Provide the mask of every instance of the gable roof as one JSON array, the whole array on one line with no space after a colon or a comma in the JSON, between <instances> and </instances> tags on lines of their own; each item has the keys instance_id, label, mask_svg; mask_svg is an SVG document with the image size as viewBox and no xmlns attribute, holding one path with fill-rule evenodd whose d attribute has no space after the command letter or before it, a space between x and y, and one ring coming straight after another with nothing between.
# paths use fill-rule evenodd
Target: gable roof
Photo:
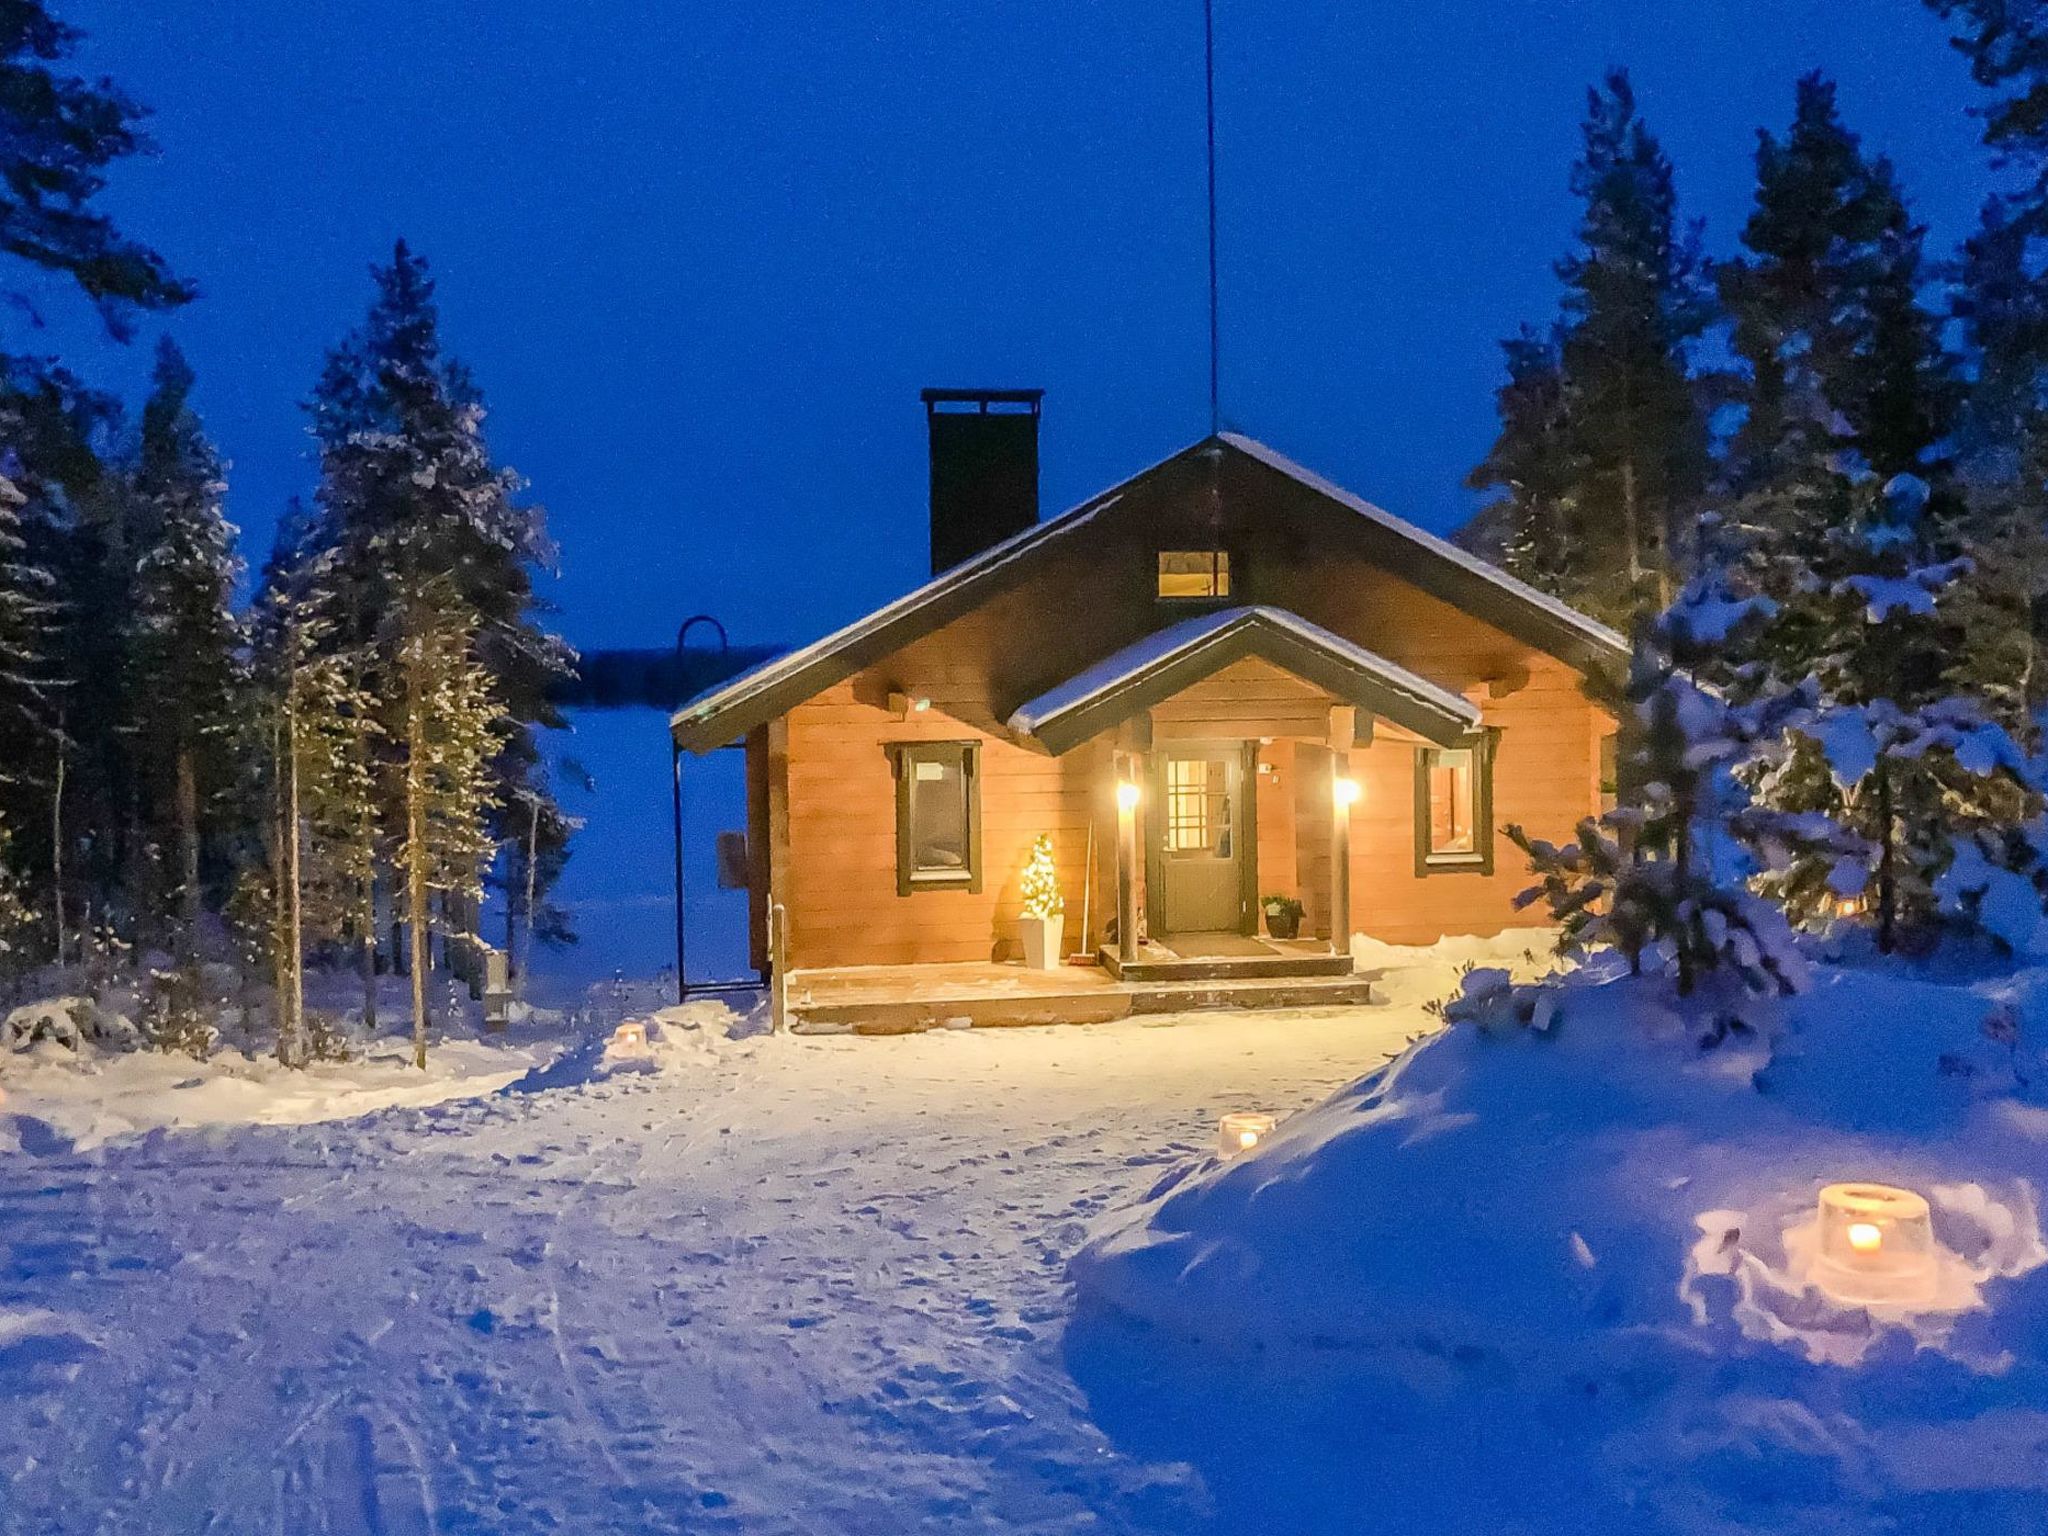
<instances>
[{"instance_id":1,"label":"gable roof","mask_svg":"<svg viewBox=\"0 0 2048 1536\"><path fill-rule=\"evenodd\" d=\"M1258 655L1313 684L1442 745L1455 745L1480 724L1480 710L1467 700L1282 608L1258 605L1222 609L1186 619L1147 636L1016 709L1007 723L1012 731L1058 755L1244 657Z\"/></svg>"},{"instance_id":2,"label":"gable roof","mask_svg":"<svg viewBox=\"0 0 2048 1536\"><path fill-rule=\"evenodd\" d=\"M724 745L896 650L955 619L1029 568L1034 553L1096 522L1107 511L1183 462L1221 448L1276 475L1295 491L1356 515L1379 537L1376 554L1394 574L1588 673L1625 663L1629 647L1619 634L1486 562L1343 490L1254 439L1228 432L1194 443L1087 501L993 546L866 617L684 703L671 718L675 746L698 752Z\"/></svg>"}]
</instances>

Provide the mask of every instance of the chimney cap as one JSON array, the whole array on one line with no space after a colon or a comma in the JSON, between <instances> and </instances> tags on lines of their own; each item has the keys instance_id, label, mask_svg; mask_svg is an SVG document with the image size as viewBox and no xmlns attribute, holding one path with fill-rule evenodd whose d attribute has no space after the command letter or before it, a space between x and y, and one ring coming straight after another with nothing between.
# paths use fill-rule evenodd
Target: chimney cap
<instances>
[{"instance_id":1,"label":"chimney cap","mask_svg":"<svg viewBox=\"0 0 2048 1536\"><path fill-rule=\"evenodd\" d=\"M992 405L1027 405L1034 414L1040 409L1045 390L1041 388L1005 389L979 388L925 388L919 396L930 412L937 412L942 405L960 405L974 406L986 414Z\"/></svg>"}]
</instances>

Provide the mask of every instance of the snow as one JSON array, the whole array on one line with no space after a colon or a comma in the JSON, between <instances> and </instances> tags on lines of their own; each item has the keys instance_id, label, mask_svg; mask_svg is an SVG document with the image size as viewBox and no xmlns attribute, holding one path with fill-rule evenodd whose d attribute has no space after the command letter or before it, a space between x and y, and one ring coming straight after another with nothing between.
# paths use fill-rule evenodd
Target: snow
<instances>
[{"instance_id":1,"label":"snow","mask_svg":"<svg viewBox=\"0 0 2048 1536\"><path fill-rule=\"evenodd\" d=\"M302 1071L285 1070L271 1056L220 1050L202 1062L187 1056L150 1050L104 1051L87 1044L75 1048L47 1041L18 1054L0 1055L0 1145L57 1137L84 1151L114 1139L163 1129L245 1125L299 1125L350 1118L396 1107L423 1108L455 1099L493 1094L549 1063L560 1047L530 1035L518 1044L488 1039L456 1039L436 1043L424 1074L412 1066L410 1041L384 1037L357 1061L313 1063Z\"/></svg>"},{"instance_id":2,"label":"snow","mask_svg":"<svg viewBox=\"0 0 2048 1536\"><path fill-rule=\"evenodd\" d=\"M0 1160L0 1314L35 1340L0 1344L0 1530L277 1532L892 1533L1199 1533L1215 1528L1215 1500L1195 1469L1105 1436L1065 1365L1066 1265L1093 1218L1131 1202L1166 1168L1204 1156L1224 1110L1304 1108L1435 1024L1419 1005L861 1039L760 1034L759 1017L700 1002L651 1014L651 1072L603 1063L608 1017L541 1069L486 1095L308 1125L216 1125L75 1144L47 1127ZM1456 966L1432 958L1429 973L1446 985Z\"/></svg>"},{"instance_id":3,"label":"snow","mask_svg":"<svg viewBox=\"0 0 2048 1536\"><path fill-rule=\"evenodd\" d=\"M1481 712L1467 700L1287 610L1262 605L1225 608L1185 619L1146 636L1016 709L1007 722L1013 731L1030 736L1050 722L1177 658L1218 643L1242 629L1266 626L1282 630L1415 700L1430 716L1447 716L1464 730L1478 726Z\"/></svg>"},{"instance_id":4,"label":"snow","mask_svg":"<svg viewBox=\"0 0 2048 1536\"><path fill-rule=\"evenodd\" d=\"M1144 1202L1105 1221L1070 1266L1081 1300L1070 1357L1109 1431L1190 1460L1276 1528L1558 1531L2038 1531L2048 1480L2038 1405L2048 1401L2048 1257L2039 1212L2048 1106L2035 1089L2048 1065L2048 970L1936 981L1902 968L1823 970L1812 992L1774 1004L1773 1030L1699 1051L1696 1008L1673 1008L1663 981L1609 977L1597 965L1537 993L1479 969L1473 1015L1280 1128L1244 1158L1167 1171ZM1843 1306L1807 1283L1818 1188L1843 1179L1897 1182L1929 1196L1943 1253L1937 1299L1917 1308ZM1257 1405L1258 1423L1211 1422L1226 1397ZM2013 1455L1942 1453L1981 1434ZM1485 1447L1447 1478L1444 1447ZM1549 1006L1514 1014L1502 999Z\"/></svg>"}]
</instances>

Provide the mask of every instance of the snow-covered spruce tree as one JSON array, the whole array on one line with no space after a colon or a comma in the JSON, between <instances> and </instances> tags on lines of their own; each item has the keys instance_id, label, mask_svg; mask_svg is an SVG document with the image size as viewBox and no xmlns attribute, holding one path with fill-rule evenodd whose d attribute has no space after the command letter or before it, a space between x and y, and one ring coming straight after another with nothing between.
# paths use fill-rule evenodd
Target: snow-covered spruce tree
<instances>
[{"instance_id":1,"label":"snow-covered spruce tree","mask_svg":"<svg viewBox=\"0 0 2048 1536\"><path fill-rule=\"evenodd\" d=\"M538 624L533 575L553 559L540 509L519 503L520 478L493 463L483 436L481 399L465 368L443 355L431 280L425 262L400 242L389 265L375 269L378 294L365 326L332 353L310 406L323 469L317 542L333 557L338 646L376 645L391 634L399 573L446 580L453 601L466 605L475 622L475 655L487 667L507 725L493 769L493 835L507 847L521 847L534 829L535 796L543 832L562 841L534 862L535 907L545 907L546 889L564 859L567 825L537 764L534 729L560 724L547 689L573 662L573 653ZM395 659L386 653L365 684L390 701L397 697Z\"/></svg>"},{"instance_id":2,"label":"snow-covered spruce tree","mask_svg":"<svg viewBox=\"0 0 2048 1536\"><path fill-rule=\"evenodd\" d=\"M404 706L393 740L402 757L403 832L398 854L410 943L415 1064L424 1070L427 1061L429 937L451 897L466 905L481 897L483 866L495 847L489 824L495 791L492 766L502 742L503 719L490 672L477 655L475 618L446 576L410 580L401 585L393 642ZM450 944L473 940L473 934L442 927Z\"/></svg>"},{"instance_id":3,"label":"snow-covered spruce tree","mask_svg":"<svg viewBox=\"0 0 2048 1536\"><path fill-rule=\"evenodd\" d=\"M1580 822L1574 841L1556 846L1511 825L1506 834L1526 852L1539 883L1518 897L1519 906L1542 902L1560 926L1559 952L1573 955L1609 945L1625 957L1633 974L1667 974L1680 997L1690 996L1712 977L1722 981L1707 1039L1748 1025L1747 1002L1801 989L1806 970L1783 913L1724 869L1736 835L1763 833L1790 838L1798 828L1739 823L1741 800L1731 773L1764 743L1774 742L1805 701L1797 696L1766 696L1740 708L1700 681L1699 670L1772 612L1766 600L1732 591L1724 572L1711 567L1688 583L1670 609L1638 625L1619 742L1618 805Z\"/></svg>"},{"instance_id":4,"label":"snow-covered spruce tree","mask_svg":"<svg viewBox=\"0 0 2048 1536\"><path fill-rule=\"evenodd\" d=\"M0 822L0 977L11 989L24 970L27 956L27 942L37 921L37 914L29 899L27 883L12 867L11 840L4 822Z\"/></svg>"},{"instance_id":5,"label":"snow-covered spruce tree","mask_svg":"<svg viewBox=\"0 0 2048 1536\"><path fill-rule=\"evenodd\" d=\"M1793 728L1805 745L1755 782L1760 798L1779 811L1830 819L1870 845L1872 877L1864 890L1849 891L1837 864L1822 872L1795 859L1781 875L1784 893L1801 916L1812 914L1814 898L1866 895L1881 949L1930 940L1941 917L1937 882L1963 842L2019 825L2038 812L2040 798L2021 750L1978 700L1952 691L1950 672L1960 633L1944 607L1970 566L1930 508L1928 486L1916 477L1901 474L1880 488L1858 487L1856 516L1833 530L1812 569L1796 612L1774 622L1794 629L1810 661L1816 708ZM1781 639L1772 649L1781 657L1793 648Z\"/></svg>"},{"instance_id":6,"label":"snow-covered spruce tree","mask_svg":"<svg viewBox=\"0 0 2048 1536\"><path fill-rule=\"evenodd\" d=\"M158 351L152 392L144 410L135 484L150 534L136 561L131 651L136 761L150 792L146 826L166 828L177 850L175 906L182 950L194 944L201 907L203 809L230 785L235 775L232 711L239 691L241 632L230 602L242 569L234 551L234 532L221 509L225 486L221 464L189 402L195 377L175 343L165 338Z\"/></svg>"},{"instance_id":7,"label":"snow-covered spruce tree","mask_svg":"<svg viewBox=\"0 0 2048 1536\"><path fill-rule=\"evenodd\" d=\"M1671 164L1639 115L1628 76L1617 71L1589 95L1582 154L1572 173L1572 188L1583 204L1578 248L1557 265L1567 291L1554 343L1525 336L1510 345L1511 385L1501 396L1503 434L1472 482L1504 491L1511 509L1492 518L1513 525L1504 557L1527 562L1529 576L1598 615L1622 623L1669 600L1682 563L1682 537L1710 471L1709 437L1689 354L1713 314L1694 229L1680 223Z\"/></svg>"},{"instance_id":8,"label":"snow-covered spruce tree","mask_svg":"<svg viewBox=\"0 0 2048 1536\"><path fill-rule=\"evenodd\" d=\"M1026 918L1045 919L1061 915L1064 911L1064 901L1058 879L1051 836L1041 832L1036 837L1020 880L1021 915Z\"/></svg>"}]
</instances>

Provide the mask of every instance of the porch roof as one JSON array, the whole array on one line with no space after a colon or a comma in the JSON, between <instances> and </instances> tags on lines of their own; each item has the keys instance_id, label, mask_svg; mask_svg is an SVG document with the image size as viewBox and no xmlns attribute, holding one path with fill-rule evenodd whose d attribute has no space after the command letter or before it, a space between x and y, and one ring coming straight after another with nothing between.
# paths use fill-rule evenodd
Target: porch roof
<instances>
[{"instance_id":1,"label":"porch roof","mask_svg":"<svg viewBox=\"0 0 2048 1536\"><path fill-rule=\"evenodd\" d=\"M1262 605L1224 608L1188 618L1131 644L1016 709L1008 720L1010 730L1058 755L1246 656L1258 656L1337 696L1442 745L1455 745L1480 724L1480 711L1471 702L1285 609Z\"/></svg>"}]
</instances>

